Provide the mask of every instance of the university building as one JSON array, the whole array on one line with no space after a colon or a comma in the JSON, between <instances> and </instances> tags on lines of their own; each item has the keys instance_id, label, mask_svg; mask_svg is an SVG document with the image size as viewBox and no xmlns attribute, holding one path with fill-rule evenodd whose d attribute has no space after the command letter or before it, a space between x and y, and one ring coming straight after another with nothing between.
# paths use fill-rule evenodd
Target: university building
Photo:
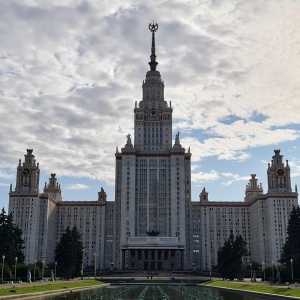
<instances>
[{"instance_id":1,"label":"university building","mask_svg":"<svg viewBox=\"0 0 300 300\"><path fill-rule=\"evenodd\" d=\"M280 150L276 150L267 169L268 191L264 195L262 186L257 184L256 174L252 174L245 191L245 199L240 202L211 202L205 189L199 194L199 200L191 199L191 151L181 146L179 133L176 133L174 143L172 139L172 105L165 100L164 85L157 67L155 47L155 34L158 24L149 24L152 35L151 55L149 64L150 68L142 85L142 100L134 106L134 138L128 135L123 148L116 151L115 188L115 201L107 201L107 196L103 188L98 192L98 201L62 201L60 184L53 173L41 192L39 186L40 168L31 149L27 149L24 160L19 160L16 177L16 186L10 188L9 199L9 213L11 212L17 225L22 229L25 242L25 263L43 260L49 263L54 261L54 250L67 226L71 228L76 225L81 234L85 250L85 265L96 265L97 269L144 270L208 270L217 264L217 252L232 231L234 235L240 234L247 242L251 257L245 258L245 264L251 260L259 262L264 261L269 264L278 262L282 245L285 241L288 218L292 207L298 205L298 193L291 188L289 161L284 162Z\"/></svg>"}]
</instances>

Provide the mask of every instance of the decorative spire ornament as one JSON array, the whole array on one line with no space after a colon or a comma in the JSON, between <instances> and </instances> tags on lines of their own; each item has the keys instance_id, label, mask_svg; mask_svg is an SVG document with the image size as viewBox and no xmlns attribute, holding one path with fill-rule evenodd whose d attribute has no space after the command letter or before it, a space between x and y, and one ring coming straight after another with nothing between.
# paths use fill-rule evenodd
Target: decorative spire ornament
<instances>
[{"instance_id":1,"label":"decorative spire ornament","mask_svg":"<svg viewBox=\"0 0 300 300\"><path fill-rule=\"evenodd\" d=\"M155 45L155 32L156 32L158 28L158 24L153 21L152 25L150 22L149 27L149 29L152 33L152 38L151 55L150 57L151 61L149 62L150 68L153 71L157 70L156 69L156 67L158 63L156 62Z\"/></svg>"}]
</instances>

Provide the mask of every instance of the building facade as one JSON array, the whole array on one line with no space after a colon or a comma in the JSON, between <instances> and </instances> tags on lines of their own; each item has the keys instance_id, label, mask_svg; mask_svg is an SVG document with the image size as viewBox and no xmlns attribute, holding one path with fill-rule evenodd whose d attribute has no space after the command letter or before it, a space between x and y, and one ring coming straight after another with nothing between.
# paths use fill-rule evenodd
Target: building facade
<instances>
[{"instance_id":1,"label":"building facade","mask_svg":"<svg viewBox=\"0 0 300 300\"><path fill-rule=\"evenodd\" d=\"M9 196L9 213L13 213L15 223L22 229L25 242L25 263L32 263L36 261L54 262L54 248L67 227L77 226L82 235L82 239L85 249L85 265L96 265L99 269L144 270L188 270L195 269L208 270L217 264L217 252L232 231L234 235L240 234L247 242L251 257L244 258L246 263L253 261L277 262L280 256L280 251L286 237L286 230L289 214L293 206L298 206L298 193L292 191L288 161L283 162L280 150L276 150L267 171L268 181L268 192L264 195L262 186L257 184L256 174L252 174L249 183L246 187L244 202L210 202L205 188L200 192L199 201L191 201L191 152L181 146L179 132L172 143L172 106L164 99L164 85L160 73L156 68L155 35L157 24L150 24L149 28L152 34L151 56L149 64L150 68L142 85L142 100L134 106L134 139L128 134L125 146L115 153L116 162L115 177L115 201L107 201L107 196L102 187L99 193L97 201L62 201L61 190L55 174L52 174L41 193L39 189L40 170L32 149L28 149L23 162L18 162L15 189L11 186Z\"/></svg>"},{"instance_id":2,"label":"building facade","mask_svg":"<svg viewBox=\"0 0 300 300\"><path fill-rule=\"evenodd\" d=\"M280 150L274 150L275 154L268 166L267 172L268 182L268 192L264 195L262 185L258 185L255 173L251 174L251 178L245 190L245 197L243 202L227 202L223 201L217 202L212 202L208 200L208 193L203 189L199 196L200 202L192 202L193 238L193 256L195 267L201 269L210 269L217 264L217 253L219 248L224 245L224 240L227 239L232 231L234 235L241 235L248 245L249 252L249 256L244 258L244 265L248 264L250 260L260 263L264 262L268 265L277 264L280 257L282 247L286 239L287 226L290 212L293 206L298 206L298 199L297 186L294 193L291 187L290 168L288 162L284 163Z\"/></svg>"},{"instance_id":3,"label":"building facade","mask_svg":"<svg viewBox=\"0 0 300 300\"><path fill-rule=\"evenodd\" d=\"M156 70L155 37L156 25L152 24L149 27L152 32L152 40L150 68L142 85L143 93L141 102L135 104L134 113L134 142L132 143L131 136L127 135L127 142L124 148L116 153L116 208L120 216L120 221L117 225L118 230L117 237L120 244L118 245L116 261L122 269L184 269L191 263L189 239L190 225L191 153L185 150L180 143L179 133L176 134L175 142L172 146L172 106L164 100L164 84L161 78L160 72Z\"/></svg>"}]
</instances>

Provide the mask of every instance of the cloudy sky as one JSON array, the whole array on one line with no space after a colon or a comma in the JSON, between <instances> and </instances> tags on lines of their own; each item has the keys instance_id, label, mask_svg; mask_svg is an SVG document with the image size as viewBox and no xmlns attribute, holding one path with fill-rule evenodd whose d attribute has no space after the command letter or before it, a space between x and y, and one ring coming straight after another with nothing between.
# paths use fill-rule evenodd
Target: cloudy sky
<instances>
[{"instance_id":1,"label":"cloudy sky","mask_svg":"<svg viewBox=\"0 0 300 300\"><path fill-rule=\"evenodd\" d=\"M156 39L158 68L165 83L165 100L172 101L173 113L173 136L180 130L181 144L186 148L191 147L192 157L192 199L196 202L203 187L208 191L210 200L227 201L243 201L245 187L252 173L256 173L266 193L266 171L275 149L281 149L284 159L288 159L292 168L292 185L300 184L300 13L300 0L251 0L158 1L54 0L11 0L1 2L0 19L0 193L1 206L8 207L9 183L15 184L16 169L19 158L23 159L27 148L33 149L41 170L40 190L52 173L56 173L62 187L64 200L96 200L98 191L103 186L108 195L108 200L114 200L114 180L115 150L124 146L128 132L133 134L133 110L135 101L140 101L142 94L141 85L147 71L152 37L147 25L154 20L159 24Z\"/></svg>"}]
</instances>

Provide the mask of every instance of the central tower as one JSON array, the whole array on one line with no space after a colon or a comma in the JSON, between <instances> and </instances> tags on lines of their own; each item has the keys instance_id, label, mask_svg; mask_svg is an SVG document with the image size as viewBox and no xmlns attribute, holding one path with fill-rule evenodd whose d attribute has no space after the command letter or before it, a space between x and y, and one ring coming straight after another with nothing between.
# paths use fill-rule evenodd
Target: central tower
<instances>
[{"instance_id":1,"label":"central tower","mask_svg":"<svg viewBox=\"0 0 300 300\"><path fill-rule=\"evenodd\" d=\"M151 55L149 63L150 67L142 86L143 92L142 99L139 104L135 103L134 114L134 140L133 144L129 133L126 144L121 150L116 152L116 208L115 212L117 225L115 235L115 262L120 269L141 269L148 270L171 269L181 270L189 267L190 263L190 203L190 191L191 173L190 162L191 154L180 145L179 133L176 134L175 142L172 147L172 107L164 100L164 84L161 78L160 72L156 70L158 64L156 60L155 35L159 25L153 23L148 25L152 35Z\"/></svg>"},{"instance_id":2,"label":"central tower","mask_svg":"<svg viewBox=\"0 0 300 300\"><path fill-rule=\"evenodd\" d=\"M142 101L139 102L139 106L137 108L137 102L134 111L135 122L134 131L134 145L137 150L149 150L151 151L170 150L172 146L171 142L172 138L172 113L171 102L169 108L164 98L164 84L161 78L160 72L156 70L157 62L156 63L155 44L155 33L158 28L158 24L149 24L149 28L152 33L152 40L150 62L149 61L150 71L147 72L145 82L144 80L142 86L143 92Z\"/></svg>"}]
</instances>

